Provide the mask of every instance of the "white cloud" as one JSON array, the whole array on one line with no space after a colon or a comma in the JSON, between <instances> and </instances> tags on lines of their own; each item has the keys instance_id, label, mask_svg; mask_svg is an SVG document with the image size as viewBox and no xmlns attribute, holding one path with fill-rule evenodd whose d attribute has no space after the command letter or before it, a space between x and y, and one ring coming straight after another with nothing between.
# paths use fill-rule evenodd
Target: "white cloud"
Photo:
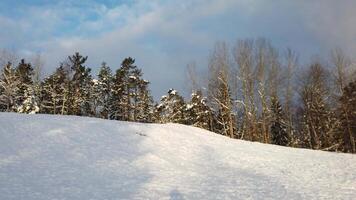
<instances>
[{"instance_id":1,"label":"white cloud","mask_svg":"<svg viewBox=\"0 0 356 200\"><path fill-rule=\"evenodd\" d=\"M282 47L289 46L294 47L303 52L315 52L337 46L343 46L356 55L355 26L356 14L352 11L356 4L352 1L339 1L325 0L321 6L320 1L244 0L203 0L169 1L135 0L128 4L122 4L112 7L90 1L79 6L73 6L73 0L66 3L62 1L54 5L36 6L26 8L27 12L24 16L14 19L0 15L0 25L8 32L0 31L0 41L6 47L13 45L27 52L31 51L35 53L42 51L49 67L47 71L53 70L66 56L78 51L89 56L89 66L95 68L105 59L112 67L116 68L124 57L129 56L135 57L138 63L142 67L147 78L151 80L155 96L161 94L169 87L183 88L184 72L185 65L193 60L197 61L199 65L204 65L210 49L215 41L221 39L232 41L238 38L265 36Z\"/></svg>"}]
</instances>

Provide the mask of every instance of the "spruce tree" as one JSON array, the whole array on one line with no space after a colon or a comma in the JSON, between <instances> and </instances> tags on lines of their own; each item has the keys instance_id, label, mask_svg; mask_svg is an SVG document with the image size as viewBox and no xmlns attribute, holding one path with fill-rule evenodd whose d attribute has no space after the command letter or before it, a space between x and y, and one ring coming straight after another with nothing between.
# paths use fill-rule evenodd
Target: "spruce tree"
<instances>
[{"instance_id":1,"label":"spruce tree","mask_svg":"<svg viewBox=\"0 0 356 200\"><path fill-rule=\"evenodd\" d=\"M156 109L160 114L160 123L166 123L171 122L175 123L186 124L186 115L185 117L186 111L186 105L182 96L180 96L176 90L172 89L168 90L168 95L166 95L162 96L160 104L157 105Z\"/></svg>"},{"instance_id":2,"label":"spruce tree","mask_svg":"<svg viewBox=\"0 0 356 200\"><path fill-rule=\"evenodd\" d=\"M24 95L24 99L21 105L17 107L17 112L22 113L31 114L35 114L39 112L40 111L39 106L37 102L37 100L34 90L33 92L33 87L32 89L31 87L26 90Z\"/></svg>"},{"instance_id":3,"label":"spruce tree","mask_svg":"<svg viewBox=\"0 0 356 200\"><path fill-rule=\"evenodd\" d=\"M18 107L22 105L27 98L27 103L29 97L33 97L34 95L33 82L32 78L34 73L33 69L30 63L26 63L24 59L22 59L18 65L15 70L16 76L17 76L19 81L17 97L16 98L17 103L16 103ZM32 99L35 100L37 99Z\"/></svg>"},{"instance_id":4,"label":"spruce tree","mask_svg":"<svg viewBox=\"0 0 356 200\"><path fill-rule=\"evenodd\" d=\"M272 143L278 145L286 146L289 144L290 138L287 132L287 128L286 124L284 120L284 115L282 109L282 107L277 97L272 97L271 102L271 116L272 114L271 125L270 130L272 138Z\"/></svg>"},{"instance_id":5,"label":"spruce tree","mask_svg":"<svg viewBox=\"0 0 356 200\"><path fill-rule=\"evenodd\" d=\"M190 103L187 104L187 111L186 109L187 114L186 117L187 117L186 121L191 125L208 130L212 130L212 121L213 123L212 115L212 111L206 102L206 98L204 98L201 91L197 91L192 93Z\"/></svg>"},{"instance_id":6,"label":"spruce tree","mask_svg":"<svg viewBox=\"0 0 356 200\"><path fill-rule=\"evenodd\" d=\"M99 95L98 103L100 108L99 111L99 117L105 119L106 119L110 118L112 102L111 103L112 95L112 88L113 76L111 70L109 66L107 66L105 62L103 62L98 75L98 84L97 84Z\"/></svg>"}]
</instances>

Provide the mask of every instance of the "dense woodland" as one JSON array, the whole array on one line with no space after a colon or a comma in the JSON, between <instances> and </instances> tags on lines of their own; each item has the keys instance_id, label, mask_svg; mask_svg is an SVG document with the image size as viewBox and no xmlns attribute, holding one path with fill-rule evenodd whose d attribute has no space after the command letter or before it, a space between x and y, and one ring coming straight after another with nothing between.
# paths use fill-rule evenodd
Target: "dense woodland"
<instances>
[{"instance_id":1,"label":"dense woodland","mask_svg":"<svg viewBox=\"0 0 356 200\"><path fill-rule=\"evenodd\" d=\"M2 70L0 76L0 112L36 113L87 116L115 120L133 121L148 123L165 123L170 122L196 126L233 138L279 145L323 150L356 153L356 68L348 57L339 50L334 50L327 61L315 58L308 65L300 66L297 54L291 50L282 51L275 48L266 39L240 40L230 48L223 42L217 43L212 51L207 68L207 77L194 72L194 65L188 65L187 69L191 85L192 93L190 99L184 99L175 89L169 89L159 102L154 102L149 89L150 82L144 79L141 69L136 66L133 57L124 59L118 69L113 70L103 62L95 79L86 65L87 57L76 53L63 61L53 73L42 79L40 75L41 63L39 59L29 62L23 59L14 64L14 59L2 57Z\"/></svg>"}]
</instances>

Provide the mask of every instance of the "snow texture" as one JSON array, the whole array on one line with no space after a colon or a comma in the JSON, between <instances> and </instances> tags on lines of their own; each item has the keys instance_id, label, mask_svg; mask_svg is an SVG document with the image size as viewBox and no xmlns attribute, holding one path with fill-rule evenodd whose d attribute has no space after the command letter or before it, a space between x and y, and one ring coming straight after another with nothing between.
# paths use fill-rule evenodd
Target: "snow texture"
<instances>
[{"instance_id":1,"label":"snow texture","mask_svg":"<svg viewBox=\"0 0 356 200\"><path fill-rule=\"evenodd\" d=\"M83 199L354 199L356 195L356 156L351 154L333 153L276 146L231 139L197 128L174 124L144 124L104 120L92 118L69 116L32 115L0 113L0 200L19 199L33 200L62 199L74 200Z\"/></svg>"}]
</instances>

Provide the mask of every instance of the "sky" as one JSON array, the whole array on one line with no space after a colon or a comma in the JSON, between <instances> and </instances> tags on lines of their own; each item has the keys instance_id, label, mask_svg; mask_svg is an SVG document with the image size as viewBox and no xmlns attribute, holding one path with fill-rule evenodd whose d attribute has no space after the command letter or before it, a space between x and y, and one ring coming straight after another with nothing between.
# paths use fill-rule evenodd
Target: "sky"
<instances>
[{"instance_id":1,"label":"sky","mask_svg":"<svg viewBox=\"0 0 356 200\"><path fill-rule=\"evenodd\" d=\"M341 47L349 56L356 55L356 1L351 0L201 0L73 0L0 0L0 49L7 49L15 52L22 57L30 58L39 53L44 61L44 73L50 73L69 55L78 52L89 57L87 64L95 74L104 60L113 70L117 69L124 58L130 56L136 59L137 66L143 69L144 77L151 82L151 89L155 97L163 95L170 88L176 88L183 93L187 90L185 76L187 63L195 62L199 72L207 68L207 61L214 44L218 41L225 41L231 46L239 39L264 37L270 40L277 48L284 49L288 47L293 49L305 60L314 55L327 55L330 50L336 47Z\"/></svg>"}]
</instances>

